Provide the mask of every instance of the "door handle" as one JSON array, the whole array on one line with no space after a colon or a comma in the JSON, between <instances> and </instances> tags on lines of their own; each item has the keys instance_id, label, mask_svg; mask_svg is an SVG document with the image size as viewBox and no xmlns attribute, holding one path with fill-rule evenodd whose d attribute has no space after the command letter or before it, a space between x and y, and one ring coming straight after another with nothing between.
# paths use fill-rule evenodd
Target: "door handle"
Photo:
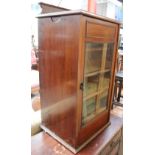
<instances>
[{"instance_id":1,"label":"door handle","mask_svg":"<svg viewBox=\"0 0 155 155\"><path fill-rule=\"evenodd\" d=\"M81 82L80 84L80 88L83 92L84 89L83 82Z\"/></svg>"}]
</instances>

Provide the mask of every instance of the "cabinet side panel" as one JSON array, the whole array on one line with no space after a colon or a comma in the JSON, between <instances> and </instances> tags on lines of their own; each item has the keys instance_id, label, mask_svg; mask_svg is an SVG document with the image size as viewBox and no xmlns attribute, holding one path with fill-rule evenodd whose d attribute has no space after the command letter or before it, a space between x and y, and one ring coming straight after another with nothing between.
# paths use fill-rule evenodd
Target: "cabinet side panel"
<instances>
[{"instance_id":1,"label":"cabinet side panel","mask_svg":"<svg viewBox=\"0 0 155 155\"><path fill-rule=\"evenodd\" d=\"M39 60L40 82L41 106L42 112L41 110L42 118L42 124L53 132L58 136L68 143L73 146L75 145L75 138L76 120L77 82L78 57L79 43L79 16L75 15L76 16L68 16L56 17L51 19L50 17L46 18L39 18L39 49L40 53Z\"/></svg>"}]
</instances>

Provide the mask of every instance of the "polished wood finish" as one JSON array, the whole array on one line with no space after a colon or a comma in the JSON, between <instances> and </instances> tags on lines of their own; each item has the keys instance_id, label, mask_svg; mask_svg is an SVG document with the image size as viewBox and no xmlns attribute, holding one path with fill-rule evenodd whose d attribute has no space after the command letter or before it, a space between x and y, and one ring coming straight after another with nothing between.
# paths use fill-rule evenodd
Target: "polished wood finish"
<instances>
[{"instance_id":1,"label":"polished wood finish","mask_svg":"<svg viewBox=\"0 0 155 155\"><path fill-rule=\"evenodd\" d=\"M122 24L120 22L110 18L104 16L100 16L83 10L73 10L71 11L64 11L52 13L41 14L37 16L38 18L51 17L65 16L72 15L83 15L87 17L91 17L92 18L101 20L110 22L111 23L120 24L118 25Z\"/></svg>"},{"instance_id":2,"label":"polished wood finish","mask_svg":"<svg viewBox=\"0 0 155 155\"><path fill-rule=\"evenodd\" d=\"M90 140L93 135L99 131L103 130L106 125L110 122L110 107L112 95L112 91L114 79L114 74L117 44L118 40L118 35L119 23L113 20L101 17L84 12L74 11L70 11L66 12L58 12L58 13L39 15L39 60L40 82L41 106L42 122L42 126L47 128L54 133L59 137L66 143L70 145L76 152L85 142ZM114 42L114 49L112 61L111 75L109 88L108 92L107 109L95 116L95 118L88 122L86 126L82 127L83 90L80 87L84 80L85 48L85 43L90 37L92 42ZM102 28L102 34L103 35L99 36L99 32ZM93 31L91 27L96 28ZM89 25L91 22L91 26Z\"/></svg>"},{"instance_id":3,"label":"polished wood finish","mask_svg":"<svg viewBox=\"0 0 155 155\"><path fill-rule=\"evenodd\" d=\"M123 123L122 116L122 111L119 107L119 109L113 109L110 121L111 121L111 125L104 130L104 132L102 132L83 149L78 153L76 154L79 155L110 155L115 151L114 155L115 154L122 155L122 149L121 143L122 137L122 127ZM31 138L31 155L55 155L59 154L66 155L75 155L60 143L46 133L44 132L42 132L36 135Z\"/></svg>"},{"instance_id":4,"label":"polished wood finish","mask_svg":"<svg viewBox=\"0 0 155 155\"><path fill-rule=\"evenodd\" d=\"M86 27L86 33L87 37L97 37L108 38L113 39L115 35L116 31L115 30L115 24L111 24L111 25L107 22L103 22L102 24L98 24L90 22L87 22Z\"/></svg>"},{"instance_id":5,"label":"polished wood finish","mask_svg":"<svg viewBox=\"0 0 155 155\"><path fill-rule=\"evenodd\" d=\"M75 146L76 115L77 103L76 105L77 97L77 80L78 60L79 42L80 16L72 16L68 17L62 17L60 22L54 22L49 18L44 18L39 20L39 41L40 57L39 61L40 65L40 88L42 107L42 124L56 133L61 137L67 142L74 146Z\"/></svg>"}]
</instances>

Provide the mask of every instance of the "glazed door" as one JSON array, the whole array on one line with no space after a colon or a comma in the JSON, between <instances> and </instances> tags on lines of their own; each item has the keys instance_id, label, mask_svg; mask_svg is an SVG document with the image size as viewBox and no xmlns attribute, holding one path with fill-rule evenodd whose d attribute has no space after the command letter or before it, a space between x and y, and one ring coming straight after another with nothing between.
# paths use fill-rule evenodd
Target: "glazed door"
<instances>
[{"instance_id":1,"label":"glazed door","mask_svg":"<svg viewBox=\"0 0 155 155\"><path fill-rule=\"evenodd\" d=\"M84 127L99 114L102 113L108 109L108 103L109 87L111 75L111 71L112 63L114 48L114 43L112 42L105 42L101 43L93 42L86 42L85 51L84 73L83 94L83 98L82 119L82 127Z\"/></svg>"}]
</instances>

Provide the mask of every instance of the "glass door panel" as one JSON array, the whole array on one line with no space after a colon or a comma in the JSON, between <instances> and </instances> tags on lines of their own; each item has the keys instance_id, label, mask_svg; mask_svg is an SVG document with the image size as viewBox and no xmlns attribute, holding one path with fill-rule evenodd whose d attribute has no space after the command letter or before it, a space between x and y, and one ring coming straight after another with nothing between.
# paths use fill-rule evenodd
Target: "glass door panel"
<instances>
[{"instance_id":1,"label":"glass door panel","mask_svg":"<svg viewBox=\"0 0 155 155\"><path fill-rule=\"evenodd\" d=\"M98 89L99 77L98 75L95 75L91 76L85 77L84 82L84 96L86 96L94 93L97 92Z\"/></svg>"},{"instance_id":2,"label":"glass door panel","mask_svg":"<svg viewBox=\"0 0 155 155\"><path fill-rule=\"evenodd\" d=\"M82 120L82 125L85 126L87 122L88 122L95 117L95 113L96 103L96 96L93 97L89 99L84 101L83 103L83 107Z\"/></svg>"},{"instance_id":3,"label":"glass door panel","mask_svg":"<svg viewBox=\"0 0 155 155\"><path fill-rule=\"evenodd\" d=\"M100 75L100 79L99 88L101 90L108 90L109 86L110 78L110 71L108 71Z\"/></svg>"},{"instance_id":4,"label":"glass door panel","mask_svg":"<svg viewBox=\"0 0 155 155\"><path fill-rule=\"evenodd\" d=\"M108 43L107 52L106 56L106 60L105 69L111 69L113 56L114 44L115 43Z\"/></svg>"},{"instance_id":5,"label":"glass door panel","mask_svg":"<svg viewBox=\"0 0 155 155\"><path fill-rule=\"evenodd\" d=\"M107 102L108 94L109 93L105 92L100 95L99 102L100 108L107 108Z\"/></svg>"},{"instance_id":6,"label":"glass door panel","mask_svg":"<svg viewBox=\"0 0 155 155\"><path fill-rule=\"evenodd\" d=\"M85 54L85 58L84 77L84 82L83 97L83 101L82 120L82 126L84 126L93 119L100 113L107 109L108 105L108 97L109 87L111 75L111 70L113 55L114 44L112 43L101 43L87 42L86 45Z\"/></svg>"},{"instance_id":7,"label":"glass door panel","mask_svg":"<svg viewBox=\"0 0 155 155\"><path fill-rule=\"evenodd\" d=\"M86 43L86 47L85 60L85 73L91 73L97 71L99 71L101 66L101 62L102 50L103 44L101 43Z\"/></svg>"},{"instance_id":8,"label":"glass door panel","mask_svg":"<svg viewBox=\"0 0 155 155\"><path fill-rule=\"evenodd\" d=\"M98 95L98 105L96 109L96 114L98 114L102 112L107 109L108 104L107 99L108 101L108 92L106 91L103 92Z\"/></svg>"}]
</instances>

